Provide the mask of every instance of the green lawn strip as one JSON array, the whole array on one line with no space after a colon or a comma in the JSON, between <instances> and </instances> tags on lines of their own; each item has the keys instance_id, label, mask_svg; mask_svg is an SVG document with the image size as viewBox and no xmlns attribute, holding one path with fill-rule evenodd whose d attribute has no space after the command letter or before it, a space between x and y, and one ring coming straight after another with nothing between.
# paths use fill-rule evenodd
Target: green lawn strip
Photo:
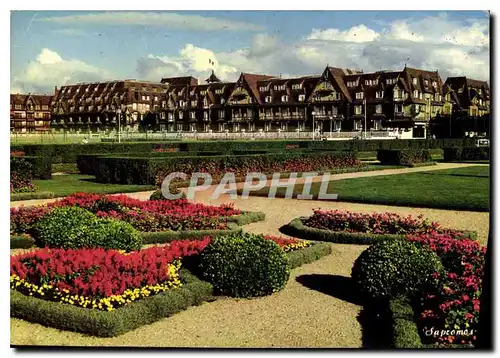
<instances>
[{"instance_id":1,"label":"green lawn strip","mask_svg":"<svg viewBox=\"0 0 500 358\"><path fill-rule=\"evenodd\" d=\"M78 167L75 163L55 163L57 164L52 164L52 173L57 173L76 174L80 174Z\"/></svg>"},{"instance_id":2,"label":"green lawn strip","mask_svg":"<svg viewBox=\"0 0 500 358\"><path fill-rule=\"evenodd\" d=\"M53 192L56 197L64 197L79 192L84 192L102 194L110 194L130 192L136 192L153 190L157 187L148 185L134 185L106 184L95 182L95 177L87 175L78 175L72 174L70 175L58 175L49 180L34 180L33 183L39 187L39 191L48 192Z\"/></svg>"},{"instance_id":3,"label":"green lawn strip","mask_svg":"<svg viewBox=\"0 0 500 358\"><path fill-rule=\"evenodd\" d=\"M413 207L423 207L456 210L464 210L488 212L489 208L490 187L489 166L470 166L470 167L431 171L347 179L330 181L328 186L327 193L338 194L338 201ZM321 183L313 183L310 192L314 199L318 199ZM268 196L269 188L264 188L257 191L252 191L249 195L260 196ZM293 193L294 198L303 192L303 184L295 185ZM285 197L286 188L278 188L276 197Z\"/></svg>"},{"instance_id":4,"label":"green lawn strip","mask_svg":"<svg viewBox=\"0 0 500 358\"><path fill-rule=\"evenodd\" d=\"M283 233L287 235L303 239L344 244L350 244L369 245L385 239L403 239L407 236L403 234L379 234L355 232L336 231L316 228L304 225L303 221L306 217L294 218L288 225L287 225L282 228ZM463 233L463 237L476 240L478 234L474 231L466 231L456 230Z\"/></svg>"},{"instance_id":5,"label":"green lawn strip","mask_svg":"<svg viewBox=\"0 0 500 358\"><path fill-rule=\"evenodd\" d=\"M54 198L56 197L55 193L48 191L35 191L37 192L17 193L11 193L10 196L10 201L21 201L39 199L47 199Z\"/></svg>"},{"instance_id":6,"label":"green lawn strip","mask_svg":"<svg viewBox=\"0 0 500 358\"><path fill-rule=\"evenodd\" d=\"M198 278L186 269L181 268L180 275L183 287L171 289L165 292L135 301L110 312L79 307L71 305L48 301L23 294L14 290L10 289L10 308L11 316L58 329L68 330L99 337L112 337L120 335L144 325L152 323L186 309L190 306L201 304L202 302L214 300L212 285ZM292 269L314 261L333 252L330 244L315 243L309 247L287 253Z\"/></svg>"}]
</instances>

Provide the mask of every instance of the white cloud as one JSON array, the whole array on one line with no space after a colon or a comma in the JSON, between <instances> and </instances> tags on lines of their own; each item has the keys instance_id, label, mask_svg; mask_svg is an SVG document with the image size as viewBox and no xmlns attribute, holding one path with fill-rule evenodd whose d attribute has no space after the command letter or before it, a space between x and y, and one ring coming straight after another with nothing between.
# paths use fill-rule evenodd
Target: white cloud
<instances>
[{"instance_id":1,"label":"white cloud","mask_svg":"<svg viewBox=\"0 0 500 358\"><path fill-rule=\"evenodd\" d=\"M101 69L76 59L64 60L57 52L44 48L37 56L35 61L33 61L22 71L12 77L11 84L11 92L16 93L53 93L55 86L60 86L80 82L89 82L113 79L113 74L106 70Z\"/></svg>"},{"instance_id":2,"label":"white cloud","mask_svg":"<svg viewBox=\"0 0 500 358\"><path fill-rule=\"evenodd\" d=\"M255 35L249 47L227 52L218 52L188 44L175 55L151 55L146 59L140 59L138 67L139 75L154 81L166 76L193 75L203 81L210 72L208 57L216 62L215 69L217 75L223 80L235 80L241 72L261 73L272 75L289 75L320 74L326 65L346 68L361 69L366 72L384 69L399 70L406 64L410 67L420 68L433 71L438 70L444 80L449 76L466 75L472 78L487 80L490 72L489 59L489 19L477 19L461 22L449 19L446 14L417 20L400 20L385 24L384 28L378 32L363 25L358 25L348 29L314 29L301 40L294 43L284 43L279 38L263 34Z\"/></svg>"},{"instance_id":3,"label":"white cloud","mask_svg":"<svg viewBox=\"0 0 500 358\"><path fill-rule=\"evenodd\" d=\"M229 31L255 31L262 30L264 27L254 24L245 22L229 20L228 19L195 15L184 15L168 12L147 12L122 11L118 12L108 12L90 13L79 15L55 16L51 17L39 18L35 21L50 22L60 24L95 24L118 25L131 25L160 26L165 28L191 30L208 31L224 30Z\"/></svg>"},{"instance_id":4,"label":"white cloud","mask_svg":"<svg viewBox=\"0 0 500 358\"><path fill-rule=\"evenodd\" d=\"M380 36L376 31L370 29L364 25L358 25L344 31L337 29L332 28L328 29L313 29L311 34L306 39L313 40L341 41L346 42L358 42L358 43L375 41L374 40Z\"/></svg>"}]
</instances>

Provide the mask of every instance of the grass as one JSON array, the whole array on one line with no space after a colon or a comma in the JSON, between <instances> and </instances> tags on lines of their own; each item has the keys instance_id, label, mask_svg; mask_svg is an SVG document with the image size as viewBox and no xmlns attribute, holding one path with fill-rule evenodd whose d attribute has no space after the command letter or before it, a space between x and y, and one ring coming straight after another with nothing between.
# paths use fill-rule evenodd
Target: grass
<instances>
[{"instance_id":1,"label":"grass","mask_svg":"<svg viewBox=\"0 0 500 358\"><path fill-rule=\"evenodd\" d=\"M490 183L489 166L470 166L470 167L422 172L369 177L330 181L328 187L327 193L337 193L339 201L369 203L386 205L448 209L452 210L489 211ZM312 183L311 193L316 199L319 192L321 183ZM265 188L258 191L251 192L250 195L259 196L267 196L270 188ZM294 196L302 193L303 185L296 185L294 189ZM276 197L284 197L286 188L279 188Z\"/></svg>"},{"instance_id":2,"label":"grass","mask_svg":"<svg viewBox=\"0 0 500 358\"><path fill-rule=\"evenodd\" d=\"M96 183L94 176L86 175L73 174L71 175L65 175L53 176L53 178L49 180L34 180L33 183L38 186L40 192L53 192L57 198L73 194L77 192L89 192L101 194L107 194L155 190L156 186L144 185L132 185L110 184Z\"/></svg>"}]
</instances>

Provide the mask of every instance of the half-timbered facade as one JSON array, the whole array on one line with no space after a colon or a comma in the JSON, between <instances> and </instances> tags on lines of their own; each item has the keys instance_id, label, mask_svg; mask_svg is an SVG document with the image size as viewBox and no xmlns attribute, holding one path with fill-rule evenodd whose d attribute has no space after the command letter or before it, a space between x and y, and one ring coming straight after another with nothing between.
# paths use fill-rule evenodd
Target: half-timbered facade
<instances>
[{"instance_id":1,"label":"half-timbered facade","mask_svg":"<svg viewBox=\"0 0 500 358\"><path fill-rule=\"evenodd\" d=\"M321 133L334 132L388 131L401 133L405 137L424 138L426 134L429 122L432 118L449 115L481 116L489 113L490 93L487 83L461 77L449 78L444 85L437 71L429 71L406 67L400 71L381 71L370 73L327 66L320 75L285 78L269 75L242 73L236 82L223 82L218 79L214 72L201 84L193 77L162 78L160 83L131 80L115 81L64 86L56 90L50 104L51 124L56 131L82 132L115 130L120 122L123 131L151 130L169 132L249 132L276 131L288 132L313 131ZM26 104L13 104L11 96L11 118L23 116L15 107ZM26 102L27 97L17 102Z\"/></svg>"},{"instance_id":2,"label":"half-timbered facade","mask_svg":"<svg viewBox=\"0 0 500 358\"><path fill-rule=\"evenodd\" d=\"M21 94L10 94L10 127L12 132L23 133L28 133L48 131L50 127L51 117L51 112L50 108L52 96L50 95L41 95L29 94L25 95Z\"/></svg>"}]
</instances>

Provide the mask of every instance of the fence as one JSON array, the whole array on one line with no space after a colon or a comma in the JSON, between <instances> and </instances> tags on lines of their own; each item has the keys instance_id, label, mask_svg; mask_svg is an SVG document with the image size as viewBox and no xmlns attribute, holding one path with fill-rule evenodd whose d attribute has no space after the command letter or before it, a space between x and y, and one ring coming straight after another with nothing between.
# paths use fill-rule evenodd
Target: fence
<instances>
[{"instance_id":1,"label":"fence","mask_svg":"<svg viewBox=\"0 0 500 358\"><path fill-rule=\"evenodd\" d=\"M156 141L199 140L282 140L286 139L297 140L301 139L306 140L314 139L321 140L365 139L365 132L328 132L320 133L316 132L313 137L313 132L260 132L183 132L179 133L165 132L122 132L119 140L128 142L135 141ZM11 140L12 144L34 143L70 143L93 142L113 142L118 141L118 133L114 131L109 133L102 132L89 134L85 133L11 133ZM378 131L371 131L366 133L366 139L393 139L397 138L396 132Z\"/></svg>"}]
</instances>

